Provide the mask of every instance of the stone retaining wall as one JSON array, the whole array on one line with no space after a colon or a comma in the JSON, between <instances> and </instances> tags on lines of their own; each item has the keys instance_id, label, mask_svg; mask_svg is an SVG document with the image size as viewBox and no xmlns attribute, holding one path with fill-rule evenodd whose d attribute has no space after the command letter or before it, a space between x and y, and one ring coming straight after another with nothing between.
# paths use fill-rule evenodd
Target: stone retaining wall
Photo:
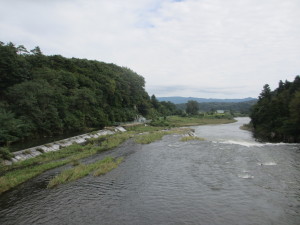
<instances>
[{"instance_id":1,"label":"stone retaining wall","mask_svg":"<svg viewBox=\"0 0 300 225\"><path fill-rule=\"evenodd\" d=\"M44 153L53 151L57 151L63 148L71 145L75 143L80 144L84 144L88 139L93 138L97 138L104 135L113 134L117 132L125 132L126 130L122 127L115 127L114 129L110 130L107 129L96 131L89 133L80 135L54 142L30 148L15 152L13 152L14 156L11 160L5 160L3 164L10 165L13 163L25 160L31 158L35 157Z\"/></svg>"}]
</instances>

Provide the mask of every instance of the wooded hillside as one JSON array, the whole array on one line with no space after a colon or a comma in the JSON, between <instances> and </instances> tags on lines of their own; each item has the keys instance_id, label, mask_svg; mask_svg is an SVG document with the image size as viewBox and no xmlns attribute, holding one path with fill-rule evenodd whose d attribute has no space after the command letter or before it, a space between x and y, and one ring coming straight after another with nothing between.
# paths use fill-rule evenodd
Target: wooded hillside
<instances>
[{"instance_id":1,"label":"wooded hillside","mask_svg":"<svg viewBox=\"0 0 300 225\"><path fill-rule=\"evenodd\" d=\"M293 82L286 81L284 82L280 81L278 87L272 92L268 84L265 85L259 97L258 103L254 105L251 115L251 118L254 129L254 135L258 138L264 140L273 141L296 142L300 142L300 76L296 76Z\"/></svg>"},{"instance_id":2,"label":"wooded hillside","mask_svg":"<svg viewBox=\"0 0 300 225\"><path fill-rule=\"evenodd\" d=\"M5 44L0 41L0 145L5 145L29 137L49 136L71 131L77 131L89 128L99 128L119 122L126 121L132 121L136 115L151 117L152 115L171 114L172 107L176 110L175 105L166 104L157 102L154 95L151 100L144 88L145 84L144 78L131 70L120 66L92 60L72 58L66 58L59 55L45 56L38 47L28 52L24 46L16 46L11 43Z\"/></svg>"},{"instance_id":3,"label":"wooded hillside","mask_svg":"<svg viewBox=\"0 0 300 225\"><path fill-rule=\"evenodd\" d=\"M256 100L250 100L252 101L238 102L210 102L198 103L199 111L204 112L214 112L217 110L226 110L230 111L234 113L238 113L249 114L250 112L251 107L258 101ZM185 110L186 108L186 104L178 104L176 105L178 109Z\"/></svg>"}]
</instances>

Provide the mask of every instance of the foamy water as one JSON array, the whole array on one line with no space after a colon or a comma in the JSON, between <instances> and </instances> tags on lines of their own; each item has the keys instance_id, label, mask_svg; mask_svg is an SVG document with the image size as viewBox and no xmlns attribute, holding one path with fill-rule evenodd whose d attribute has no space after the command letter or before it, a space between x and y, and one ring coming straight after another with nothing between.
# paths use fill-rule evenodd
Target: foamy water
<instances>
[{"instance_id":1,"label":"foamy water","mask_svg":"<svg viewBox=\"0 0 300 225\"><path fill-rule=\"evenodd\" d=\"M261 162L263 163L258 163L258 165L265 166L270 166L277 165L277 163L275 162Z\"/></svg>"},{"instance_id":2,"label":"foamy water","mask_svg":"<svg viewBox=\"0 0 300 225\"><path fill-rule=\"evenodd\" d=\"M230 124L216 125L209 125L193 127L195 131L196 136L202 137L206 140L226 144L239 145L247 147L254 147L275 146L284 146L289 145L300 146L296 143L265 143L256 141L252 136L252 134L250 131L244 130L239 129L239 127L250 122L250 118L246 117L234 118L238 121Z\"/></svg>"},{"instance_id":3,"label":"foamy water","mask_svg":"<svg viewBox=\"0 0 300 225\"><path fill-rule=\"evenodd\" d=\"M247 174L239 174L238 177L244 179L253 179L254 177L254 176Z\"/></svg>"},{"instance_id":4,"label":"foamy water","mask_svg":"<svg viewBox=\"0 0 300 225\"><path fill-rule=\"evenodd\" d=\"M46 189L47 182L63 168L51 170L19 186L10 192L0 195L0 224L11 225L16 224L20 225L37 224L50 225L63 224L88 225L109 224L132 225L164 225L179 224L204 225L208 224L221 225L299 225L300 211L300 153L298 146L254 142L250 132L240 130L239 125L245 121L239 123L213 126L201 126L195 128L197 135L209 141L198 141L182 142L180 136L169 135L159 141L145 145L139 145L130 140L116 149L95 155L81 162L85 163L103 159L107 154L116 157L124 157L124 161L115 169L103 176L95 177L91 175L77 181L62 185L54 189Z\"/></svg>"}]
</instances>

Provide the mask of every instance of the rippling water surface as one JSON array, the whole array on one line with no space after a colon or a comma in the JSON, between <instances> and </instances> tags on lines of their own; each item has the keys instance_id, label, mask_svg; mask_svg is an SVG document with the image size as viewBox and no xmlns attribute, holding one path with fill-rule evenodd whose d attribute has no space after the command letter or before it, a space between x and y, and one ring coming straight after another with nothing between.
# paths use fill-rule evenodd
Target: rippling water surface
<instances>
[{"instance_id":1,"label":"rippling water surface","mask_svg":"<svg viewBox=\"0 0 300 225\"><path fill-rule=\"evenodd\" d=\"M239 118L237 123L232 124L194 127L197 135L206 138L206 141L180 142L180 135L166 136L163 140L147 145L137 145L130 141L115 150L84 160L87 162L102 158L106 155L119 156L124 156L125 160L119 167L104 176L98 177L89 176L74 182L51 189L46 189L47 181L63 168L59 168L50 171L24 184L0 197L0 224L204 224L228 225L243 224L256 225L271 224L300 224L300 155L299 145L293 144L264 144L256 142L247 131L239 130L239 126L247 122L248 118Z\"/></svg>"}]
</instances>

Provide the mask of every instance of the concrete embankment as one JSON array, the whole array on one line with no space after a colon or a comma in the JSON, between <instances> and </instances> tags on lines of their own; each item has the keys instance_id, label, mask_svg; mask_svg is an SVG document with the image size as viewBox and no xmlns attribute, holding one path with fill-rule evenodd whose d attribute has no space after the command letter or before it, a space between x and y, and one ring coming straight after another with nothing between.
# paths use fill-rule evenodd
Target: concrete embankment
<instances>
[{"instance_id":1,"label":"concrete embankment","mask_svg":"<svg viewBox=\"0 0 300 225\"><path fill-rule=\"evenodd\" d=\"M14 156L11 160L5 160L3 164L10 165L13 163L21 161L32 158L47 152L57 151L63 148L71 145L75 143L80 144L84 144L88 139L93 138L97 138L101 136L112 134L119 132L125 132L126 130L125 128L121 127L116 127L112 129L106 129L80 135L54 142L22 150L21 151L13 152Z\"/></svg>"}]
</instances>

